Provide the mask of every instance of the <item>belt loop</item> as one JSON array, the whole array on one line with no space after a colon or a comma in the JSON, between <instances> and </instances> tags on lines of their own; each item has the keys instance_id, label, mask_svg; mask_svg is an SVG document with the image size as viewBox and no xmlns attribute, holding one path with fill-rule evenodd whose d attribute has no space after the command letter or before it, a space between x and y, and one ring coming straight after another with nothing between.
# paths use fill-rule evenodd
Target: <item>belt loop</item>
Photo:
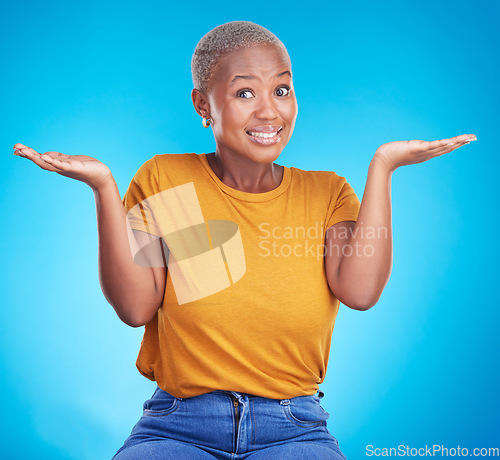
<instances>
[{"instance_id":1,"label":"belt loop","mask_svg":"<svg viewBox=\"0 0 500 460\"><path fill-rule=\"evenodd\" d=\"M238 392L230 391L231 394L240 402L242 402L242 394Z\"/></svg>"},{"instance_id":2,"label":"belt loop","mask_svg":"<svg viewBox=\"0 0 500 460\"><path fill-rule=\"evenodd\" d=\"M324 397L324 392L320 390L318 390L318 398L320 398L320 399Z\"/></svg>"}]
</instances>

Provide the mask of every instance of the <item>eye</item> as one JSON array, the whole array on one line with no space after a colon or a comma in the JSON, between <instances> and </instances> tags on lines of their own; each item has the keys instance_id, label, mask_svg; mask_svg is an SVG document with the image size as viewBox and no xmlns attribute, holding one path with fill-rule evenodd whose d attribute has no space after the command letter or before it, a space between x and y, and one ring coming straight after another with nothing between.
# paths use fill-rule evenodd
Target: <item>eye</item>
<instances>
[{"instance_id":1,"label":"eye","mask_svg":"<svg viewBox=\"0 0 500 460\"><path fill-rule=\"evenodd\" d=\"M290 88L287 86L280 86L282 87L278 87L275 91L276 96L281 97L288 96L290 93Z\"/></svg>"},{"instance_id":2,"label":"eye","mask_svg":"<svg viewBox=\"0 0 500 460\"><path fill-rule=\"evenodd\" d=\"M253 93L249 90L248 89L244 89L237 92L236 96L239 98L248 99L252 97L253 97Z\"/></svg>"}]
</instances>

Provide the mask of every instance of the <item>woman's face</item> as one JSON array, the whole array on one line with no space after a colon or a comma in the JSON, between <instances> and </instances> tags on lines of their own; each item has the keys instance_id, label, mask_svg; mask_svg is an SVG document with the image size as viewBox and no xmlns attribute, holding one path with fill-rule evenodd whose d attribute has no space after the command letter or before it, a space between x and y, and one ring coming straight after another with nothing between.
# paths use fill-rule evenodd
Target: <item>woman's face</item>
<instances>
[{"instance_id":1,"label":"woman's face","mask_svg":"<svg viewBox=\"0 0 500 460\"><path fill-rule=\"evenodd\" d=\"M293 87L290 62L287 54L280 47L269 45L260 45L236 51L224 57L218 65L208 96L210 115L218 152L222 156L232 155L234 159L248 164L248 160L259 163L270 163L276 160L292 135L297 115L297 103Z\"/></svg>"}]
</instances>

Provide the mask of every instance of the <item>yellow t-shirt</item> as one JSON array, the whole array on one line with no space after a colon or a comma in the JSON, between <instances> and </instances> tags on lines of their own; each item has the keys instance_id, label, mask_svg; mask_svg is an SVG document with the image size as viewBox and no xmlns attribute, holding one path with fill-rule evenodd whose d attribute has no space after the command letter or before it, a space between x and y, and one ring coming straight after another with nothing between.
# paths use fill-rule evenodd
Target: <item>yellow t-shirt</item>
<instances>
[{"instance_id":1,"label":"yellow t-shirt","mask_svg":"<svg viewBox=\"0 0 500 460\"><path fill-rule=\"evenodd\" d=\"M191 397L218 389L234 391L277 399L314 394L325 377L333 328L340 303L328 288L324 264L324 242L327 229L338 222L357 219L360 203L354 191L344 178L333 172L303 170L285 167L281 184L274 190L258 194L244 192L228 187L212 171L205 154L158 154L140 166L122 200L132 228L145 232L162 242L167 261L167 276L164 300L155 317L147 323L136 364L142 374L176 397ZM142 265L149 263L141 259L139 250L135 260Z\"/></svg>"}]
</instances>

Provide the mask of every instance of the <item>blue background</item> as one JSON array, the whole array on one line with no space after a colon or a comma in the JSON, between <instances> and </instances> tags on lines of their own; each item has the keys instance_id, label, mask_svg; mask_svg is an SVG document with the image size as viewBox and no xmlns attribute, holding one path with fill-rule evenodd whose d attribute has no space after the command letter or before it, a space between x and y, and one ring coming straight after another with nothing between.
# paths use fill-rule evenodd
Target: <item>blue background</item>
<instances>
[{"instance_id":1,"label":"blue background","mask_svg":"<svg viewBox=\"0 0 500 460\"><path fill-rule=\"evenodd\" d=\"M0 136L2 179L1 205L6 217L2 230L2 279L0 321L1 443L4 459L105 459L114 455L142 413L142 402L151 396L156 384L142 377L134 366L144 328L132 329L120 321L100 290L97 267L97 233L93 192L87 185L44 170L25 159L11 155L17 141L42 152L53 150L93 156L110 166L122 196L137 168L156 153L209 152L215 148L211 130L205 130L191 103L190 58L199 38L212 28L230 20L250 20L271 29L286 45L292 60L299 112L295 133L278 162L304 169L333 170L347 178L361 200L370 159L378 146L388 141L415 139L433 140L474 132L479 140L429 162L396 170L393 178L394 263L392 276L377 306L364 313L341 306L334 332L328 374L323 386L325 409L331 413L328 426L349 459L365 458L365 446L383 447L439 445L470 448L499 446L499 390L498 211L499 2L434 1L234 2L87 1L83 2L30 1L3 2L0 11Z\"/></svg>"}]
</instances>

